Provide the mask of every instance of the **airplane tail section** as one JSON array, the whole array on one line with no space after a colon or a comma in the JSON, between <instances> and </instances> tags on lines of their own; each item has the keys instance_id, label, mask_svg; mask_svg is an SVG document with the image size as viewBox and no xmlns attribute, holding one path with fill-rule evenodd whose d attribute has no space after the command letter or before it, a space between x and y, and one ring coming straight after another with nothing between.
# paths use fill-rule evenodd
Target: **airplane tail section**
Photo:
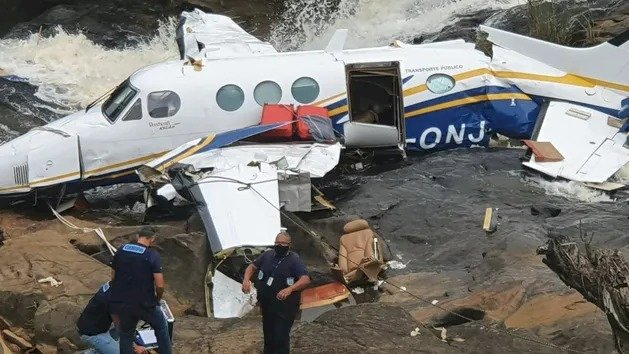
<instances>
[{"instance_id":1,"label":"airplane tail section","mask_svg":"<svg viewBox=\"0 0 629 354\"><path fill-rule=\"evenodd\" d=\"M549 65L564 72L580 76L597 85L609 88L624 95L629 95L629 43L629 30L606 42L589 48L574 48L560 45L481 25L481 30L489 34L488 40L499 46L516 52Z\"/></svg>"}]
</instances>

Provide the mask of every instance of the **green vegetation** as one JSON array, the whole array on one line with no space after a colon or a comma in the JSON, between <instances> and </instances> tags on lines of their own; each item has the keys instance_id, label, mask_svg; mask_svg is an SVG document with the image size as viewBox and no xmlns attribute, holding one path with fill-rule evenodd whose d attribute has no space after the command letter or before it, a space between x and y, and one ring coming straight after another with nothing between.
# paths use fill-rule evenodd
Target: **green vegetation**
<instances>
[{"instance_id":1,"label":"green vegetation","mask_svg":"<svg viewBox=\"0 0 629 354\"><path fill-rule=\"evenodd\" d=\"M529 29L529 36L558 44L569 45L572 43L573 33L573 28L570 15L565 11L561 11L558 5L553 2L548 2L544 0L527 0L527 9Z\"/></svg>"}]
</instances>

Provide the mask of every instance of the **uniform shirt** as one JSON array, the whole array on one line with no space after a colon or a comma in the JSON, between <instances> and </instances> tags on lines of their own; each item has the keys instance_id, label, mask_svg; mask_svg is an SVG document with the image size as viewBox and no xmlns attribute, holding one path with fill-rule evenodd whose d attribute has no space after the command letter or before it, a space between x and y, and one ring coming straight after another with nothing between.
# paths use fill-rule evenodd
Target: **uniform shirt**
<instances>
[{"instance_id":1,"label":"uniform shirt","mask_svg":"<svg viewBox=\"0 0 629 354\"><path fill-rule=\"evenodd\" d=\"M111 301L117 304L124 304L135 308L140 307L152 307L157 306L158 302L155 292L153 273L162 273L161 260L157 252L148 247L138 243L130 243L125 245L115 254L112 265L115 272L111 293Z\"/></svg>"},{"instance_id":2,"label":"uniform shirt","mask_svg":"<svg viewBox=\"0 0 629 354\"><path fill-rule=\"evenodd\" d=\"M109 313L109 296L110 298L109 284L105 283L91 299L81 314L77 322L77 327L80 335L94 336L108 331L111 326L112 320Z\"/></svg>"},{"instance_id":3,"label":"uniform shirt","mask_svg":"<svg viewBox=\"0 0 629 354\"><path fill-rule=\"evenodd\" d=\"M262 306L269 310L281 312L296 313L299 308L301 291L295 291L285 300L279 300L276 296L280 291L297 282L299 277L309 275L303 262L296 253L290 251L286 256L282 257L277 256L274 250L269 250L262 254L254 261L254 265L258 268L258 275L256 285L258 296L258 300ZM273 278L271 282L268 278Z\"/></svg>"}]
</instances>

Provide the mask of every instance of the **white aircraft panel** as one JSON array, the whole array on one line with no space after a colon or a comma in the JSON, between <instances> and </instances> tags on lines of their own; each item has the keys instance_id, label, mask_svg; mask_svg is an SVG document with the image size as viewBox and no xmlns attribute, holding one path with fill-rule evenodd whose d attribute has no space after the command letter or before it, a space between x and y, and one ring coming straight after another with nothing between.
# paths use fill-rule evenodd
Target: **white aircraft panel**
<instances>
[{"instance_id":1,"label":"white aircraft panel","mask_svg":"<svg viewBox=\"0 0 629 354\"><path fill-rule=\"evenodd\" d=\"M241 164L246 164L252 161L257 161L269 163L277 161L283 158L287 161L285 166L279 165L279 169L292 170L296 169L302 172L308 172L312 178L322 177L336 166L339 162L341 147L340 143L333 144L305 143L295 144L263 144L236 146L217 149L187 157L178 162L184 164L191 164L197 169L212 167L220 170L234 167ZM152 161L149 165L155 165Z\"/></svg>"},{"instance_id":2,"label":"white aircraft panel","mask_svg":"<svg viewBox=\"0 0 629 354\"><path fill-rule=\"evenodd\" d=\"M396 127L373 124L360 123L356 122L348 122L344 124L345 146L356 147L384 147L397 146L400 141L399 131Z\"/></svg>"},{"instance_id":3,"label":"white aircraft panel","mask_svg":"<svg viewBox=\"0 0 629 354\"><path fill-rule=\"evenodd\" d=\"M212 294L213 314L214 318L227 318L242 317L254 308L256 301L256 289L252 288L251 294L244 294L241 289L242 285L216 269L212 279Z\"/></svg>"},{"instance_id":4,"label":"white aircraft panel","mask_svg":"<svg viewBox=\"0 0 629 354\"><path fill-rule=\"evenodd\" d=\"M536 140L542 142L551 142L554 146L564 157L564 161L554 162L536 162L534 154L524 165L554 177L560 176L567 179L584 182L601 183L609 178L629 160L629 150L623 147L622 134L617 134L618 128L612 127L607 124L608 115L595 110L564 102L551 102L545 116ZM569 115L575 113L589 115L586 120Z\"/></svg>"},{"instance_id":5,"label":"white aircraft panel","mask_svg":"<svg viewBox=\"0 0 629 354\"><path fill-rule=\"evenodd\" d=\"M207 174L197 182L202 200L197 200L203 203L198 209L204 223L213 254L231 248L245 246L272 246L281 227L279 207L279 195L277 175L277 171L274 166L263 163L259 166L252 166L240 165L231 169ZM246 188L245 183L250 183L252 187Z\"/></svg>"}]
</instances>

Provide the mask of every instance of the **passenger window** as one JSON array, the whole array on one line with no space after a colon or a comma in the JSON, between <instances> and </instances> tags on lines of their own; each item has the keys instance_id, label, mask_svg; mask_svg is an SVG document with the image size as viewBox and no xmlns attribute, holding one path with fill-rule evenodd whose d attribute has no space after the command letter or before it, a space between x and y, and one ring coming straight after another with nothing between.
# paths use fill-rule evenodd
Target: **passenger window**
<instances>
[{"instance_id":1,"label":"passenger window","mask_svg":"<svg viewBox=\"0 0 629 354\"><path fill-rule=\"evenodd\" d=\"M141 99L138 98L131 107L127 113L123 118L122 120L125 121L140 120L142 117Z\"/></svg>"},{"instance_id":2,"label":"passenger window","mask_svg":"<svg viewBox=\"0 0 629 354\"><path fill-rule=\"evenodd\" d=\"M238 109L243 105L244 101L244 92L238 85L229 84L222 87L217 91L216 98L217 103L220 108L226 111L234 111Z\"/></svg>"},{"instance_id":3,"label":"passenger window","mask_svg":"<svg viewBox=\"0 0 629 354\"><path fill-rule=\"evenodd\" d=\"M296 80L293 84L291 88L291 92L296 101L300 103L305 104L313 102L318 96L320 91L318 83L313 79L309 77L303 77Z\"/></svg>"},{"instance_id":4,"label":"passenger window","mask_svg":"<svg viewBox=\"0 0 629 354\"><path fill-rule=\"evenodd\" d=\"M439 73L440 74L435 74L428 77L426 84L428 89L432 92L436 94L442 94L452 90L455 85L455 79L447 74L443 74Z\"/></svg>"},{"instance_id":5,"label":"passenger window","mask_svg":"<svg viewBox=\"0 0 629 354\"><path fill-rule=\"evenodd\" d=\"M175 92L169 91L156 91L158 92L153 92L148 95L147 107L149 114L152 118L160 118L169 117L175 115L178 111L180 109L181 103L179 96Z\"/></svg>"},{"instance_id":6,"label":"passenger window","mask_svg":"<svg viewBox=\"0 0 629 354\"><path fill-rule=\"evenodd\" d=\"M261 106L265 104L274 104L278 103L281 99L282 95L282 91L279 85L272 81L263 81L256 86L254 90L254 97L256 102Z\"/></svg>"}]
</instances>

